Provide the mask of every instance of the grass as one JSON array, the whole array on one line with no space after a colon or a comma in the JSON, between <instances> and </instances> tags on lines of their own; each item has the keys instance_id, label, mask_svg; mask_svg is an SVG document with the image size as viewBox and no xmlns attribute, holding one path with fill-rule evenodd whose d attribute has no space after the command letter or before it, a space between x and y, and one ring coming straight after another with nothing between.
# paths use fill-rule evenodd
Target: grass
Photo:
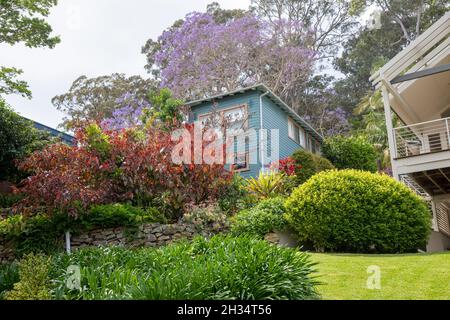
<instances>
[{"instance_id":1,"label":"grass","mask_svg":"<svg viewBox=\"0 0 450 320\"><path fill-rule=\"evenodd\" d=\"M378 299L395 300L423 299L438 300L450 300L450 252L444 253L422 254L382 255L336 254L312 254L313 261L318 262L317 268L320 275L318 280L323 283L318 289L323 299L344 300L374 300ZM367 289L367 280L370 275L367 271L368 266L379 266L381 273L381 289Z\"/></svg>"}]
</instances>

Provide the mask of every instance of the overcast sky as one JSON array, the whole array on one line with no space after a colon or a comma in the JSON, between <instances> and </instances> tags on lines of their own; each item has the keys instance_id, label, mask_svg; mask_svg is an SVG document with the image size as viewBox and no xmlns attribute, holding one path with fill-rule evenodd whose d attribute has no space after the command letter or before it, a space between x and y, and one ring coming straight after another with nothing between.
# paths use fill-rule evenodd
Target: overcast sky
<instances>
[{"instance_id":1,"label":"overcast sky","mask_svg":"<svg viewBox=\"0 0 450 320\"><path fill-rule=\"evenodd\" d=\"M27 81L34 97L30 100L16 96L8 96L7 100L16 111L26 117L52 127L60 125L63 115L51 105L51 97L67 92L74 80L81 75L92 77L118 72L130 75L138 74L147 77L144 67L145 63L145 56L141 54L141 48L149 38L155 38L176 20L182 18L190 11L204 11L210 0L59 0L58 6L54 8L48 20L52 26L55 34L61 36L61 43L53 49L30 49L20 45L12 46L0 45L0 62L2 66L23 68L24 73L20 78ZM251 0L216 0L224 8L248 8Z\"/></svg>"}]
</instances>

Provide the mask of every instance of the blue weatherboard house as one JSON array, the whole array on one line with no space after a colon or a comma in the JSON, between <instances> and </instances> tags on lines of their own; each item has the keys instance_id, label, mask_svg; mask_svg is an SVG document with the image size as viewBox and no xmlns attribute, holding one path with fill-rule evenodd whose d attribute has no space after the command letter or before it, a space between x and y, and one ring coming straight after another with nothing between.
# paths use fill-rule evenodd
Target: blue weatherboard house
<instances>
[{"instance_id":1,"label":"blue weatherboard house","mask_svg":"<svg viewBox=\"0 0 450 320\"><path fill-rule=\"evenodd\" d=\"M204 124L208 121L216 123L222 123L226 121L228 128L239 127L245 130L254 129L257 133L257 139L246 139L245 146L245 151L239 151L235 147L233 169L245 177L256 177L263 168L267 168L274 160L271 154L271 139L278 139L278 153L279 159L286 158L299 149L304 149L313 153L320 154L323 137L319 134L304 120L266 86L261 84L254 86L188 103L191 110L188 122L198 121ZM267 147L260 143L260 129L268 129ZM278 129L278 137L271 136L270 129ZM257 161L250 161L251 152L257 157ZM262 151L260 145L264 146Z\"/></svg>"}]
</instances>

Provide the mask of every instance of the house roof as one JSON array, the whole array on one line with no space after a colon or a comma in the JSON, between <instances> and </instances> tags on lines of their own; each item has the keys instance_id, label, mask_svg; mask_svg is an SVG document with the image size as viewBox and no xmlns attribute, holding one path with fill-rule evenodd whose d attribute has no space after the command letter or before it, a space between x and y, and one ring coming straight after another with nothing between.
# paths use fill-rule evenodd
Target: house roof
<instances>
[{"instance_id":1,"label":"house roof","mask_svg":"<svg viewBox=\"0 0 450 320\"><path fill-rule=\"evenodd\" d=\"M62 141L70 145L74 144L74 142L75 138L72 136L68 134L55 129L35 121L25 118L26 119L32 122L35 128L39 130L48 132L52 136L61 138Z\"/></svg>"},{"instance_id":2,"label":"house roof","mask_svg":"<svg viewBox=\"0 0 450 320\"><path fill-rule=\"evenodd\" d=\"M309 133L316 139L321 143L324 139L314 128L301 117L289 106L279 97L270 89L264 84L258 84L256 85L239 89L229 92L189 102L185 105L192 107L194 107L204 103L222 99L244 93L253 91L257 91L263 93L267 93L266 97L267 97L284 111L302 127L302 128Z\"/></svg>"}]
</instances>

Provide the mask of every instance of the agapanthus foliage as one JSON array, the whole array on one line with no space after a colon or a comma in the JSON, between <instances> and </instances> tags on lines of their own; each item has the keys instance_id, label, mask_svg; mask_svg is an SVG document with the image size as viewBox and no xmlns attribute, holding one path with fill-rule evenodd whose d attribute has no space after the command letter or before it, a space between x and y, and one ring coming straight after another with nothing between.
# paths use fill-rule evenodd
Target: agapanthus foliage
<instances>
[{"instance_id":1,"label":"agapanthus foliage","mask_svg":"<svg viewBox=\"0 0 450 320\"><path fill-rule=\"evenodd\" d=\"M50 211L55 210L64 211L76 216L80 209L84 209L93 204L99 204L126 201L141 205L149 205L157 202L164 205L176 215L180 213L187 203L198 203L210 199L215 199L226 185L231 176L221 164L175 164L172 160L172 151L177 142L171 140L171 133L156 126L149 126L144 129L136 129L104 131L97 125L92 125L86 130L77 132L77 146L53 145L35 153L21 164L20 168L32 174L24 183L23 191L28 195L20 205L24 207L32 207L44 206ZM179 125L192 132L192 125Z\"/></svg>"},{"instance_id":2,"label":"agapanthus foliage","mask_svg":"<svg viewBox=\"0 0 450 320\"><path fill-rule=\"evenodd\" d=\"M194 12L186 16L182 24L178 27L173 27L165 31L158 39L153 49L147 52L149 60L154 63L154 68L159 70L162 86L170 88L176 96L186 99L192 99L206 96L261 82L265 83L283 97L302 86L312 70L315 52L308 49L308 43L311 39L309 31L302 27L300 22L280 20L275 23L269 23L250 14L223 22L217 22L212 14Z\"/></svg>"}]
</instances>

